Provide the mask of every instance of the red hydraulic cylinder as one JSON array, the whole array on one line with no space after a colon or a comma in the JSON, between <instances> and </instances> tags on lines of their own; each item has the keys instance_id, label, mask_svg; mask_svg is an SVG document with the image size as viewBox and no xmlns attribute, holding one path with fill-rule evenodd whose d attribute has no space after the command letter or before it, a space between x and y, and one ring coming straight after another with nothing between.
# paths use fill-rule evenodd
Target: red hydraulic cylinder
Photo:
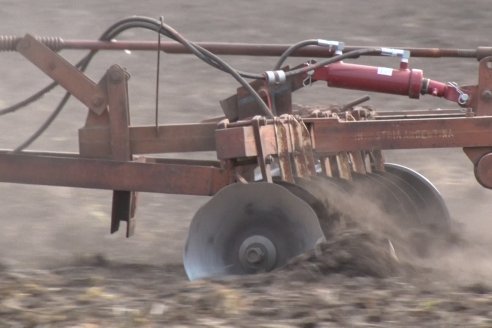
<instances>
[{"instance_id":1,"label":"red hydraulic cylinder","mask_svg":"<svg viewBox=\"0 0 492 328\"><path fill-rule=\"evenodd\" d=\"M405 95L411 98L419 98L422 91L423 83L423 70L404 68L400 69L352 64L339 62L316 69L312 77L313 80L322 80L327 81L328 86L333 87L394 94L399 95Z\"/></svg>"},{"instance_id":2,"label":"red hydraulic cylinder","mask_svg":"<svg viewBox=\"0 0 492 328\"><path fill-rule=\"evenodd\" d=\"M422 70L408 68L408 63L402 62L399 69L343 63L344 62L338 62L315 69L310 79L317 81L327 81L328 86L333 87L366 91L385 93L407 96L411 98L418 98L422 95L428 94L434 96L443 98L458 103L461 107L465 107L472 103L471 97L454 82L443 83L441 82L424 78Z\"/></svg>"}]
</instances>

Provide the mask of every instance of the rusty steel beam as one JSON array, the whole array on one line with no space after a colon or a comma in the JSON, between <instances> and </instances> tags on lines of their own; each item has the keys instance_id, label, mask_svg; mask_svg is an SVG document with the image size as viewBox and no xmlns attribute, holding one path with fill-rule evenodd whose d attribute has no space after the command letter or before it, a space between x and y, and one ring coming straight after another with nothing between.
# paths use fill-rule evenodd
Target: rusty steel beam
<instances>
[{"instance_id":1,"label":"rusty steel beam","mask_svg":"<svg viewBox=\"0 0 492 328\"><path fill-rule=\"evenodd\" d=\"M215 132L217 125L216 123L194 123L190 124L166 125L159 126L157 134L154 126L135 126L129 127L130 148L132 154L147 154L181 152L208 151L215 151ZM111 154L110 131L109 127L85 127L79 130L79 143L80 153L84 156L94 156L107 157Z\"/></svg>"},{"instance_id":2,"label":"rusty steel beam","mask_svg":"<svg viewBox=\"0 0 492 328\"><path fill-rule=\"evenodd\" d=\"M237 55L260 56L280 56L291 44L265 44L243 43L200 42L199 42L197 42L198 45L218 55ZM62 40L62 48L70 49L111 50L147 50L154 51L158 49L158 44L154 41L115 41L111 42L84 40ZM405 49L410 51L412 57L438 58L445 57L475 58L480 59L492 55L492 48L488 47L479 47L475 49L445 48L386 47L388 48ZM293 52L291 56L296 57L330 57L334 55L334 51L327 48L312 46L307 46ZM190 53L189 49L177 42L161 42L161 50L167 53L178 54ZM370 46L345 46L344 52L352 51L366 48ZM373 56L376 54L367 54Z\"/></svg>"},{"instance_id":3,"label":"rusty steel beam","mask_svg":"<svg viewBox=\"0 0 492 328\"><path fill-rule=\"evenodd\" d=\"M402 149L468 147L484 147L492 145L492 117L471 117L469 118L446 118L424 119L341 122L334 119L307 119L306 121L313 125L313 135L316 152L328 152L370 150L377 149Z\"/></svg>"},{"instance_id":4,"label":"rusty steel beam","mask_svg":"<svg viewBox=\"0 0 492 328\"><path fill-rule=\"evenodd\" d=\"M461 108L463 109L446 109L424 110L388 111L378 111L372 112L373 116L372 117L376 120L399 119L422 118L434 118L457 117L465 117L470 114L467 109Z\"/></svg>"},{"instance_id":5,"label":"rusty steel beam","mask_svg":"<svg viewBox=\"0 0 492 328\"><path fill-rule=\"evenodd\" d=\"M86 50L124 50L147 51L156 51L158 48L158 42L154 41L119 41L79 40L65 40L59 37L36 37L36 39L48 46L53 50L58 51L63 49ZM280 56L291 44L235 43L211 42L195 42L200 46L218 55L237 55L260 56ZM450 48L422 48L398 46L384 46L388 48L405 49L410 51L412 57L418 57L434 58L447 57L474 58L478 60L492 55L492 47L478 47L474 49ZM308 46L291 53L295 57L330 57L334 55L334 51L327 48L312 46ZM190 53L189 49L179 43L171 41L162 41L160 47L161 50L168 53L179 54ZM15 51L17 45L22 38L15 36L0 36L0 51ZM345 52L366 48L370 46L360 46L354 45L343 48Z\"/></svg>"},{"instance_id":6,"label":"rusty steel beam","mask_svg":"<svg viewBox=\"0 0 492 328\"><path fill-rule=\"evenodd\" d=\"M3 182L98 189L117 190L124 190L191 195L212 195L231 182L229 172L214 166L206 166L186 164L167 163L162 159L155 163L128 162L102 159L81 158L75 155L68 155L60 156L56 153L17 154L6 151L0 151L0 181Z\"/></svg>"},{"instance_id":7,"label":"rusty steel beam","mask_svg":"<svg viewBox=\"0 0 492 328\"><path fill-rule=\"evenodd\" d=\"M218 55L237 55L260 56L279 56L289 48L290 44L265 44L243 43L200 42L199 42L197 42L198 45ZM111 50L147 50L154 51L158 49L158 44L154 41L115 41L111 42L84 40L62 40L62 48L70 49ZM406 49L410 51L412 57L438 58L445 57L476 58L477 60L492 55L492 48L488 47L479 47L475 49L445 48L385 47L387 48ZM291 56L296 57L330 57L334 55L334 51L331 49L313 46L307 46L293 52ZM161 42L161 50L167 53L178 54L190 53L189 49L179 43L170 41L172 42ZM367 48L370 46L344 46L344 52L346 52ZM367 54L373 56L376 54Z\"/></svg>"},{"instance_id":8,"label":"rusty steel beam","mask_svg":"<svg viewBox=\"0 0 492 328\"><path fill-rule=\"evenodd\" d=\"M307 118L303 121L311 126L314 150L318 153L327 153L350 152L365 150L435 148L468 147L487 147L492 145L492 117L488 117L437 118L394 120L340 121L334 118ZM217 130L216 137L218 158L225 159L257 156L254 131L252 127L241 122L234 126ZM269 124L261 127L260 133L265 154L278 154L275 131L273 124ZM229 140L235 140L234 144ZM288 151L292 151L291 146Z\"/></svg>"},{"instance_id":9,"label":"rusty steel beam","mask_svg":"<svg viewBox=\"0 0 492 328\"><path fill-rule=\"evenodd\" d=\"M197 123L195 124L189 124L169 125L159 126L157 136L155 131L155 127L130 127L130 143L133 154L163 153L176 152L211 151L215 151L215 131L217 127L217 123Z\"/></svg>"}]
</instances>

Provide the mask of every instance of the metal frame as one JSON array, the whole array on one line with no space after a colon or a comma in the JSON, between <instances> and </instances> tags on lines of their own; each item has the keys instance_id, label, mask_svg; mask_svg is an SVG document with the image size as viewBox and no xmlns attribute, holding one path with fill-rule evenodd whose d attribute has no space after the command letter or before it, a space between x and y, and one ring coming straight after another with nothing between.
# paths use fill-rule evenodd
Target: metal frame
<instances>
[{"instance_id":1,"label":"metal frame","mask_svg":"<svg viewBox=\"0 0 492 328\"><path fill-rule=\"evenodd\" d=\"M264 181L272 182L271 165L278 163L281 180L294 183L296 177L307 177L318 174L350 179L353 172L362 174L376 170L383 170L384 160L380 150L416 148L462 147L474 164L477 180L486 187L492 188L492 56L480 60L478 85L467 88L472 98L468 109L375 113L359 108L340 111L326 110L309 112L300 116L292 114L291 93L302 87L303 77L288 79L286 88L273 88L258 80L252 84L266 100L280 105L275 119L239 114L246 95L240 87L237 94L223 101L222 105L227 117L220 122L135 127L130 124L128 102L127 73L117 65L110 67L99 83L95 83L38 39L29 35L16 41L16 50L57 82L89 108L86 124L79 130L79 154L0 151L0 182L6 182L104 189L114 190L113 199L111 232L117 231L121 221L127 222L127 236L133 233L137 191L195 195L213 195L226 185L237 182L249 183L255 180L254 169L259 165ZM162 159L139 155L158 153L216 151L218 161ZM317 172L316 163L320 164L322 174ZM255 113L252 106L247 113ZM226 46L231 52L234 47Z\"/></svg>"}]
</instances>

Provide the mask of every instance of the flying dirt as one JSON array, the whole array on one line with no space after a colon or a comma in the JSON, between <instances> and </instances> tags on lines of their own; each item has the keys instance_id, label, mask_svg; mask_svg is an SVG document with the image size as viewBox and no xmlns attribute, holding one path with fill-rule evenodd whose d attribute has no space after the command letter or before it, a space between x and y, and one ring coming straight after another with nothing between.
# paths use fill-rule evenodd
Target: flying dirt
<instances>
[{"instance_id":1,"label":"flying dirt","mask_svg":"<svg viewBox=\"0 0 492 328\"><path fill-rule=\"evenodd\" d=\"M302 327L377 325L490 325L490 288L485 284L489 263L483 251L489 241L466 228L453 211L460 203L445 204L448 196L421 173L438 171L433 155L447 148L463 148L463 162L453 160L457 153L444 151L442 155L450 169L465 162L479 184L490 189L489 90L490 48L446 45L438 49L414 44L398 47L353 45L349 42L316 38L294 43L220 42L193 42L161 19L135 15L113 23L97 40L31 36L0 36L0 49L13 53L55 81L29 100L3 109L2 114L12 114L25 105L45 107L43 96L58 85L67 92L57 106L22 143L9 137L5 144L15 144L0 153L0 181L7 183L56 186L50 194L43 193L51 187L18 187L37 190L48 203L61 196L60 210L69 212L70 205L83 203L88 217L96 218L98 228L109 224L112 237L104 237L98 250L96 238L79 238L76 221L62 220L55 234L42 234L32 241L53 246L59 255L46 254L30 267L23 260L33 253L27 248L5 249L2 288L6 292L0 310L9 325L104 325L109 322L121 325L181 324L211 326L274 323ZM218 115L178 115L180 123L160 124L163 115L156 97L152 124L138 122L133 111L132 70L120 65L109 65L98 73L89 65L102 51L132 54L146 51L157 57L157 71L166 52L207 66L211 82L220 76L237 81L237 87L223 87ZM82 108L74 152L26 147L57 139L51 126L65 105ZM457 83L443 74L433 77L418 65L429 60L437 63L453 58L476 61L477 77L473 83ZM171 219L175 227L152 219L147 227L141 218L159 208L161 216L170 216L169 207L177 218L191 209L169 196L162 206L156 196L148 193L206 197L189 199L196 211L191 221ZM379 93L438 103L434 109L394 107L389 110L374 109L372 98ZM48 230L50 211L44 206L16 209L16 203L7 199L6 210L13 218L18 210L43 218L37 224ZM266 69L237 70L237 64L251 58L255 67L258 57L274 57L274 64ZM348 89L335 104L309 94L324 92L326 87ZM113 250L103 248L117 241L121 227L126 237L137 238L142 223L142 237ZM419 148L431 153L414 168L402 163ZM77 62L56 52L78 49L91 51ZM147 30L155 39L119 38L134 30ZM73 187L104 190L84 201ZM27 223L6 228L7 236L34 227ZM159 74L151 84L157 93L167 92ZM160 231L170 230L165 235L173 249L159 245ZM184 272L179 266L175 244L182 245ZM130 248L146 243L144 253ZM113 197L109 207L103 204L108 195ZM186 239L182 227L189 226Z\"/></svg>"}]
</instances>

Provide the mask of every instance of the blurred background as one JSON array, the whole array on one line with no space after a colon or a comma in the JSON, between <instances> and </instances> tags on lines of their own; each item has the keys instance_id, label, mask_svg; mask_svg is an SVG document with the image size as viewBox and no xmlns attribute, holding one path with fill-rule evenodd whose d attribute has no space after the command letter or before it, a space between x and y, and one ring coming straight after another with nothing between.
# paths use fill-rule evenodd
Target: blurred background
<instances>
[{"instance_id":1,"label":"blurred background","mask_svg":"<svg viewBox=\"0 0 492 328\"><path fill-rule=\"evenodd\" d=\"M35 5L29 1L3 0L0 7L0 34L21 36L27 33L42 36L57 36L67 39L97 39L106 28L119 19L132 15L159 17L193 41L291 43L310 38L320 38L343 41L348 45L470 48L492 45L490 34L492 23L489 17L489 1L396 1L390 0L300 1L218 0L196 1L187 0L107 1L46 0ZM159 264L180 262L188 225L194 213L209 198L174 195L141 194L137 217L137 229L134 237L126 240L123 230L114 235L109 234L111 192L65 188L0 184L1 222L0 263L21 267L53 265L77 257L99 254L116 261ZM428 150L386 152L387 161L404 164L426 175L441 191L455 220L461 224L461 228L482 243L487 243L491 224L490 214L492 193L478 185L473 176L473 167L460 149ZM160 123L197 122L208 117L221 115L219 101L235 93L238 84L229 76L212 68L190 55L166 55L161 56ZM108 51L98 54L86 73L96 82L113 63L125 67L131 75L129 83L132 124L153 124L155 96L156 52L141 52ZM0 108L22 100L51 81L18 53L0 53ZM27 108L0 118L0 148L13 148L29 137L51 112L64 92L57 90ZM52 126L30 149L77 152L77 131L84 123L87 109L73 98ZM423 59L411 58L410 67L423 69L426 77L442 81L455 81L459 84L476 84L478 63L472 59ZM367 93L330 89L321 83L295 93L294 103L318 105L349 102ZM452 108L453 104L425 97L418 101L397 96L371 95L370 105L379 110ZM238 69L260 72L272 68L276 58L225 57L226 60ZM122 34L118 39L155 41L158 35L148 31L132 30ZM393 58L378 59L362 58L359 63L397 67L398 61ZM61 54L74 64L85 52L65 50ZM205 153L192 155L201 158L213 158L214 154ZM299 64L303 59L293 58L288 63ZM487 248L481 248L485 256Z\"/></svg>"}]
</instances>

